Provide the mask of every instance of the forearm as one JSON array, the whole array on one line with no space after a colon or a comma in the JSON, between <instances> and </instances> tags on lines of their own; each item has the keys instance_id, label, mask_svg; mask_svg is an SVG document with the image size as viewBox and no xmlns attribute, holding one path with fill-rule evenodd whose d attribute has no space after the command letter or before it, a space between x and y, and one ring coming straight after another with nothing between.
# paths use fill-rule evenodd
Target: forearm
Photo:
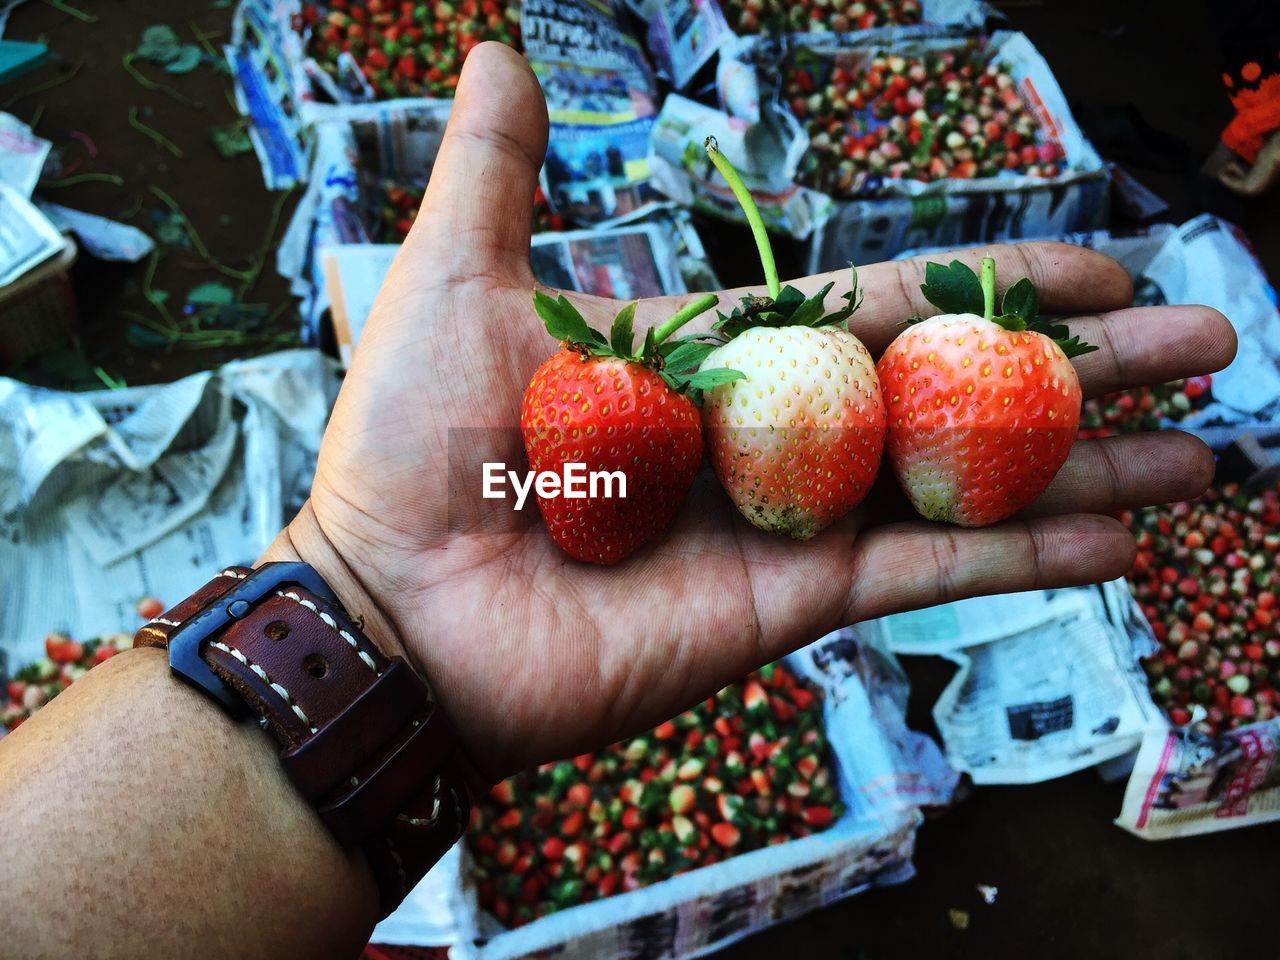
<instances>
[{"instance_id":1,"label":"forearm","mask_svg":"<svg viewBox=\"0 0 1280 960\"><path fill-rule=\"evenodd\" d=\"M377 913L377 889L360 854L342 850L284 776L272 739L253 722L233 723L212 701L170 677L163 651L142 648L117 656L88 674L0 744L0 846L6 862L0 873L0 939L6 954L25 958L79 956L354 957L367 939Z\"/></svg>"}]
</instances>

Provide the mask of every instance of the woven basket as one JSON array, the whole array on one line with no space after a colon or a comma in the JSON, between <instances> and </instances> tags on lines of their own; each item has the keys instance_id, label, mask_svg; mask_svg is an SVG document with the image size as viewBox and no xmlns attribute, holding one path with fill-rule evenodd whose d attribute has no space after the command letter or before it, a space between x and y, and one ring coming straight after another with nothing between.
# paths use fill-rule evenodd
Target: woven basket
<instances>
[{"instance_id":1,"label":"woven basket","mask_svg":"<svg viewBox=\"0 0 1280 960\"><path fill-rule=\"evenodd\" d=\"M70 269L76 258L76 245L70 241L63 250L10 284L0 288L0 368L12 368L38 352L66 341L74 332L78 318L78 309L70 277Z\"/></svg>"}]
</instances>

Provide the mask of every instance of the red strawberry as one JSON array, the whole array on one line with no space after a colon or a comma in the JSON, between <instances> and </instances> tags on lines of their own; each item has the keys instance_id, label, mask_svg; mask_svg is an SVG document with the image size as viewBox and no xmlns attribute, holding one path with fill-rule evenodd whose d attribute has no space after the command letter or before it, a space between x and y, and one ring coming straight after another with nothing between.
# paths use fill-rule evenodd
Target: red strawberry
<instances>
[{"instance_id":1,"label":"red strawberry","mask_svg":"<svg viewBox=\"0 0 1280 960\"><path fill-rule=\"evenodd\" d=\"M537 488L539 506L551 540L575 559L605 565L617 563L665 531L678 512L700 467L703 446L695 397L702 387L731 378L721 370L712 376L677 377L663 367L663 351L673 354L684 341L663 342L682 325L717 302L713 294L701 298L649 333L640 352L632 352L634 304L623 309L614 322L610 339L589 328L577 310L561 295L557 300L535 291L535 306L550 333L566 345L536 371L525 392L520 424L530 467L536 473L568 474L566 465L580 466L579 481L587 496L546 496ZM601 484L595 496L583 479L598 473L615 475L609 490Z\"/></svg>"},{"instance_id":2,"label":"red strawberry","mask_svg":"<svg viewBox=\"0 0 1280 960\"><path fill-rule=\"evenodd\" d=\"M83 645L72 640L64 634L56 633L51 633L46 636L45 643L46 657L56 663L77 663L84 655Z\"/></svg>"},{"instance_id":3,"label":"red strawberry","mask_svg":"<svg viewBox=\"0 0 1280 960\"><path fill-rule=\"evenodd\" d=\"M780 289L771 249L757 208L734 169L708 137L707 152L733 190L755 232L770 296L749 296L728 316L721 315L714 329L727 342L701 360L703 374L731 368L746 375L706 391L703 425L714 470L738 510L756 527L806 540L856 506L867 494L878 470L885 433L885 414L874 364L865 346L842 326L858 306L856 270L846 307L826 315L823 302L833 283L809 297L791 287Z\"/></svg>"},{"instance_id":4,"label":"red strawberry","mask_svg":"<svg viewBox=\"0 0 1280 960\"><path fill-rule=\"evenodd\" d=\"M965 264L927 265L925 295L946 314L910 325L888 348L878 364L889 416L888 452L902 487L918 512L927 518L969 526L984 526L1011 516L1037 498L1052 480L1070 452L1080 420L1081 390L1069 358L1097 349L1067 336L1067 329L1038 320L1035 288L1025 279L1006 292L1000 317L995 316L994 260L984 259L981 282Z\"/></svg>"},{"instance_id":5,"label":"red strawberry","mask_svg":"<svg viewBox=\"0 0 1280 960\"><path fill-rule=\"evenodd\" d=\"M164 611L164 607L161 601L154 597L150 596L145 596L138 601L136 609L138 616L146 620L150 620L159 616Z\"/></svg>"}]
</instances>

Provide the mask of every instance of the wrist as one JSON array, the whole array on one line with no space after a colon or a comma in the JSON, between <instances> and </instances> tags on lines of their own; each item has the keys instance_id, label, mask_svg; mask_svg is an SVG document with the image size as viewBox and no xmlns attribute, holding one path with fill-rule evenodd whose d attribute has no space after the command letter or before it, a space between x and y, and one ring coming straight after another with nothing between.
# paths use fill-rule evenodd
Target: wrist
<instances>
[{"instance_id":1,"label":"wrist","mask_svg":"<svg viewBox=\"0 0 1280 960\"><path fill-rule=\"evenodd\" d=\"M401 657L421 676L430 682L431 678L403 640L392 618L361 580L325 533L308 501L255 563L255 568L267 562L286 561L301 561L311 566L331 588L350 618L360 627L363 634L387 657ZM487 792L495 778L482 772L482 768L469 754L464 730L463 748L456 760L468 790L474 797ZM454 715L455 722L463 719Z\"/></svg>"},{"instance_id":2,"label":"wrist","mask_svg":"<svg viewBox=\"0 0 1280 960\"><path fill-rule=\"evenodd\" d=\"M387 657L402 657L421 674L420 666L410 654L392 620L324 532L314 514L311 504L308 500L297 515L282 531L255 563L256 568L267 562L286 561L301 561L311 566L331 588L352 620L361 628L361 632Z\"/></svg>"}]
</instances>

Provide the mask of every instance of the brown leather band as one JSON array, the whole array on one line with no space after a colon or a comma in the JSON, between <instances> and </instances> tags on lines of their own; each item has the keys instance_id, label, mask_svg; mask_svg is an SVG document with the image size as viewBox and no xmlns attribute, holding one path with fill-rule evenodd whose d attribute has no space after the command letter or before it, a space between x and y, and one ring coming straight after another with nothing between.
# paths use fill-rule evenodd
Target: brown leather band
<instances>
[{"instance_id":1,"label":"brown leather band","mask_svg":"<svg viewBox=\"0 0 1280 960\"><path fill-rule=\"evenodd\" d=\"M466 787L456 761L456 734L426 685L401 658L386 658L363 634L340 607L296 585L287 585L262 600L203 645L202 656L213 672L239 694L278 741L286 774L343 845L361 845L378 880L383 917L390 913L463 832L470 814ZM228 568L185 600L138 630L134 645L164 647L182 624L253 573L249 568Z\"/></svg>"}]
</instances>

